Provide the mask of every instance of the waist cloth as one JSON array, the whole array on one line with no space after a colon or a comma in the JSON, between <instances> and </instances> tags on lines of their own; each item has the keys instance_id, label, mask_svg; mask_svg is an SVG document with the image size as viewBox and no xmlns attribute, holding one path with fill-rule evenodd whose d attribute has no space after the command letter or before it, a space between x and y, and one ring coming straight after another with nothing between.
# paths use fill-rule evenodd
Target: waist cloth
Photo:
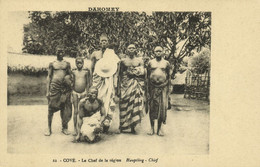
<instances>
[{"instance_id":1,"label":"waist cloth","mask_svg":"<svg viewBox=\"0 0 260 167\"><path fill-rule=\"evenodd\" d=\"M149 101L150 119L152 120L156 119L160 119L164 123L166 123L166 119L168 106L168 101L169 93L167 84L166 86L159 87L161 86L157 86L151 83L149 83L149 91L150 97Z\"/></svg>"},{"instance_id":2,"label":"waist cloth","mask_svg":"<svg viewBox=\"0 0 260 167\"><path fill-rule=\"evenodd\" d=\"M63 110L67 106L71 105L71 99L70 101L71 93L71 88L66 85L65 82L61 82L61 81L59 82L51 82L50 85L49 95L48 102L48 107L53 111Z\"/></svg>"},{"instance_id":3,"label":"waist cloth","mask_svg":"<svg viewBox=\"0 0 260 167\"><path fill-rule=\"evenodd\" d=\"M122 84L120 85L121 93L119 105L120 111L120 128L121 130L125 130L135 126L139 123L141 122L141 120L144 115L143 111L144 107L144 90L143 92L144 83L143 81L138 79L139 78L133 77L133 78L126 75L123 75L122 80Z\"/></svg>"}]
</instances>

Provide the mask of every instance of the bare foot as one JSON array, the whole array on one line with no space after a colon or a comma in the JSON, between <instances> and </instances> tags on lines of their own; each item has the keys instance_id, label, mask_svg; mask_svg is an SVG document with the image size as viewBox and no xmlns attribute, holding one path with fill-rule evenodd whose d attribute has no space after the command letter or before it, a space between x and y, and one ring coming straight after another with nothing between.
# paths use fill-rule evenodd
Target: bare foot
<instances>
[{"instance_id":1,"label":"bare foot","mask_svg":"<svg viewBox=\"0 0 260 167\"><path fill-rule=\"evenodd\" d=\"M62 129L62 133L66 135L69 135L70 134L67 129Z\"/></svg>"},{"instance_id":2,"label":"bare foot","mask_svg":"<svg viewBox=\"0 0 260 167\"><path fill-rule=\"evenodd\" d=\"M78 143L81 142L75 139L71 141L73 142L71 143Z\"/></svg>"},{"instance_id":3,"label":"bare foot","mask_svg":"<svg viewBox=\"0 0 260 167\"><path fill-rule=\"evenodd\" d=\"M137 134L134 128L131 128L131 133L133 134Z\"/></svg>"},{"instance_id":4,"label":"bare foot","mask_svg":"<svg viewBox=\"0 0 260 167\"><path fill-rule=\"evenodd\" d=\"M77 135L75 139L76 142L80 142L80 135Z\"/></svg>"},{"instance_id":5,"label":"bare foot","mask_svg":"<svg viewBox=\"0 0 260 167\"><path fill-rule=\"evenodd\" d=\"M115 133L117 134L121 134L122 132L122 130L118 129L118 131L117 129Z\"/></svg>"},{"instance_id":6,"label":"bare foot","mask_svg":"<svg viewBox=\"0 0 260 167\"><path fill-rule=\"evenodd\" d=\"M99 135L97 135L94 140L93 142L97 142L101 140L101 136Z\"/></svg>"},{"instance_id":7,"label":"bare foot","mask_svg":"<svg viewBox=\"0 0 260 167\"><path fill-rule=\"evenodd\" d=\"M71 134L74 136L78 135L77 134L76 130Z\"/></svg>"},{"instance_id":8,"label":"bare foot","mask_svg":"<svg viewBox=\"0 0 260 167\"><path fill-rule=\"evenodd\" d=\"M107 132L103 132L104 134L109 135L113 135L115 133L108 131Z\"/></svg>"},{"instance_id":9,"label":"bare foot","mask_svg":"<svg viewBox=\"0 0 260 167\"><path fill-rule=\"evenodd\" d=\"M162 130L158 130L160 131L156 134L159 136L164 136L164 134Z\"/></svg>"},{"instance_id":10,"label":"bare foot","mask_svg":"<svg viewBox=\"0 0 260 167\"><path fill-rule=\"evenodd\" d=\"M154 129L152 127L151 130L146 134L150 135L154 135Z\"/></svg>"},{"instance_id":11,"label":"bare foot","mask_svg":"<svg viewBox=\"0 0 260 167\"><path fill-rule=\"evenodd\" d=\"M43 134L46 136L50 136L52 132L50 131L52 130L48 130Z\"/></svg>"}]
</instances>

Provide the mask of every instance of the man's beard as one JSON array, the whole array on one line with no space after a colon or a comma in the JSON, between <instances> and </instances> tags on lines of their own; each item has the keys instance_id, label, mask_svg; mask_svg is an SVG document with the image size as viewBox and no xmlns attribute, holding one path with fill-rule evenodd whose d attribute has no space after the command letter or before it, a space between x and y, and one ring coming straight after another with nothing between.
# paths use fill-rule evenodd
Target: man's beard
<instances>
[{"instance_id":1,"label":"man's beard","mask_svg":"<svg viewBox=\"0 0 260 167\"><path fill-rule=\"evenodd\" d=\"M57 56L58 61L59 60L63 60L63 56Z\"/></svg>"},{"instance_id":2,"label":"man's beard","mask_svg":"<svg viewBox=\"0 0 260 167\"><path fill-rule=\"evenodd\" d=\"M135 57L135 52L128 52L128 55L133 57L134 55Z\"/></svg>"},{"instance_id":3,"label":"man's beard","mask_svg":"<svg viewBox=\"0 0 260 167\"><path fill-rule=\"evenodd\" d=\"M102 49L103 54L105 52L106 48L106 46L102 46L101 51Z\"/></svg>"},{"instance_id":4,"label":"man's beard","mask_svg":"<svg viewBox=\"0 0 260 167\"><path fill-rule=\"evenodd\" d=\"M83 66L82 67L78 67L77 66L78 70L82 70Z\"/></svg>"},{"instance_id":5,"label":"man's beard","mask_svg":"<svg viewBox=\"0 0 260 167\"><path fill-rule=\"evenodd\" d=\"M157 60L161 60L162 58L162 56L157 56L155 57Z\"/></svg>"}]
</instances>

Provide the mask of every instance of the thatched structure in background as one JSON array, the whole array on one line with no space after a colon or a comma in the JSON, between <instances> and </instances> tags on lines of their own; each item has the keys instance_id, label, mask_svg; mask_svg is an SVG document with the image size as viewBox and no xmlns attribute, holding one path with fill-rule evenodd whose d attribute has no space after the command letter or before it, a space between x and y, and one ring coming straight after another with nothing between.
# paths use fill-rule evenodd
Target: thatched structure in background
<instances>
[{"instance_id":1,"label":"thatched structure in background","mask_svg":"<svg viewBox=\"0 0 260 167\"><path fill-rule=\"evenodd\" d=\"M40 99L40 101L45 100L44 103L46 103L46 99L41 97L45 97L46 91L46 80L49 63L56 60L56 56L44 55L36 55L28 54L12 53L8 52L7 55L8 81L8 104L18 104L15 102L29 97L35 99ZM76 59L72 58L64 57L64 60L70 62L72 69L76 69L75 60ZM85 64L84 68L89 68L91 63L89 60L85 59Z\"/></svg>"},{"instance_id":2,"label":"thatched structure in background","mask_svg":"<svg viewBox=\"0 0 260 167\"><path fill-rule=\"evenodd\" d=\"M10 52L6 54L8 55L7 56L8 74L13 73L21 73L25 75L36 75L47 74L49 63L56 60L56 56L50 55L34 55L30 54L12 53ZM74 58L66 57L63 59L69 62L70 62L71 66L72 69L76 69L75 60ZM90 68L91 63L90 60L85 59L84 69L85 68Z\"/></svg>"}]
</instances>

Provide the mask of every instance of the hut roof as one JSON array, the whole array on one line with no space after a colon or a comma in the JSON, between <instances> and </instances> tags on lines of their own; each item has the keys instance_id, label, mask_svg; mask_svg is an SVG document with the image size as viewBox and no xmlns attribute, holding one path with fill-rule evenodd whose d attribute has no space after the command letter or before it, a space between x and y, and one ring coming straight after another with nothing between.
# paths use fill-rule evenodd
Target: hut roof
<instances>
[{"instance_id":1,"label":"hut roof","mask_svg":"<svg viewBox=\"0 0 260 167\"><path fill-rule=\"evenodd\" d=\"M8 52L7 55L7 63L8 67L12 67L21 68L28 66L26 67L33 67L37 69L47 69L49 65L49 63L56 60L56 56L50 55L36 55L32 54L14 53ZM76 69L75 58L65 57L64 56L64 60L69 62L71 64L71 68L74 69ZM89 69L91 66L91 61L87 59L85 59L84 67Z\"/></svg>"}]
</instances>

